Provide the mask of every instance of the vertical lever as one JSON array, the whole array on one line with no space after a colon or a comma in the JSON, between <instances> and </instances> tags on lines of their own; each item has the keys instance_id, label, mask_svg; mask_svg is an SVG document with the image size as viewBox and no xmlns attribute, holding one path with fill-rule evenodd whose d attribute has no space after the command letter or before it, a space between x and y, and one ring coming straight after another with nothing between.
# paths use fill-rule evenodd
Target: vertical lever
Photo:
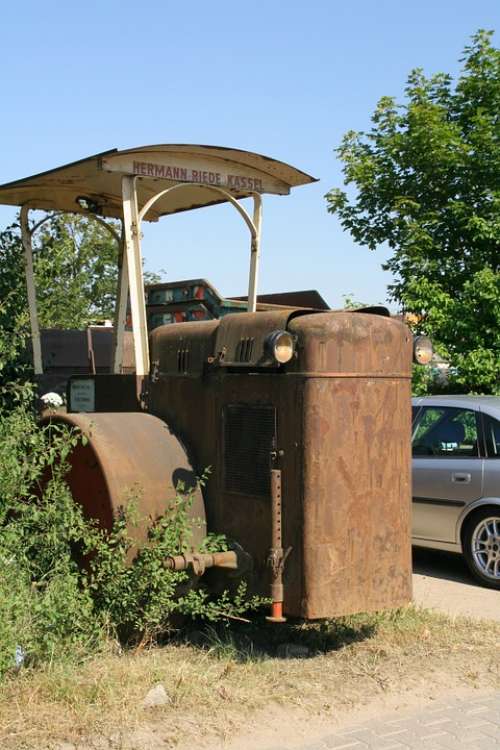
<instances>
[{"instance_id":1,"label":"vertical lever","mask_svg":"<svg viewBox=\"0 0 500 750\"><path fill-rule=\"evenodd\" d=\"M291 547L284 551L282 545L281 510L281 470L275 469L271 469L271 489L272 507L271 505L272 519L271 548L269 554L267 563L271 571L271 615L265 618L269 622L285 622L286 618L283 615L283 602L284 598L283 581L283 572L286 559L291 550Z\"/></svg>"}]
</instances>

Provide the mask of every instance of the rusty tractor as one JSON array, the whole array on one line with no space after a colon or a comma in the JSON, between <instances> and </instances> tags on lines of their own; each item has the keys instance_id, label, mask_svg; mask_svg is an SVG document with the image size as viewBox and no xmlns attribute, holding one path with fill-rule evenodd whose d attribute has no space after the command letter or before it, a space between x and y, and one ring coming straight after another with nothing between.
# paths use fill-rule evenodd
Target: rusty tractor
<instances>
[{"instance_id":1,"label":"rusty tractor","mask_svg":"<svg viewBox=\"0 0 500 750\"><path fill-rule=\"evenodd\" d=\"M196 479L208 466L213 468L203 491L195 488L194 516L203 516L208 530L225 534L233 543L229 552L203 556L196 549L167 561L168 566L202 576L206 569L247 573L250 561L252 591L272 595L271 621L281 622L285 615L314 619L400 606L411 598L410 497L410 386L413 340L407 327L381 307L339 312L286 304L270 309L257 309L262 194L288 194L291 188L313 182L312 177L284 163L246 151L206 146L159 145L120 151L108 151L50 171L0 186L0 203L20 206L35 372L43 375L32 259L30 210L78 212L104 223L107 217L122 220L122 234L109 227L120 246L120 268L112 349L112 372L75 373L69 380L67 412L51 417L81 429L90 438L74 450L68 479L74 498L107 529L130 486L141 486L141 514L150 518L161 514L179 481L196 488ZM159 325L148 336L142 274L140 221L226 201L235 207L251 233L250 268L246 312L230 313L216 319ZM131 316L135 373L124 367L124 343L128 303ZM420 362L428 358L428 346L422 340L416 350ZM240 201L246 197L254 201L251 215Z\"/></svg>"}]
</instances>

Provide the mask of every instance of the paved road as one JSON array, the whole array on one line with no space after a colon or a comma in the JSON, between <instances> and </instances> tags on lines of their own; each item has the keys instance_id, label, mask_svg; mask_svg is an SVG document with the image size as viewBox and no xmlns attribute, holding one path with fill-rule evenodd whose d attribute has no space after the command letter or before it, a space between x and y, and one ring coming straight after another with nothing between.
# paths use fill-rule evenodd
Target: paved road
<instances>
[{"instance_id":1,"label":"paved road","mask_svg":"<svg viewBox=\"0 0 500 750\"><path fill-rule=\"evenodd\" d=\"M299 746L277 746L266 748L266 750L325 750L455 750L463 748L470 750L489 750L500 747L500 692L473 700L455 700L444 701L422 710L398 715L391 714L326 735L313 743Z\"/></svg>"},{"instance_id":2,"label":"paved road","mask_svg":"<svg viewBox=\"0 0 500 750\"><path fill-rule=\"evenodd\" d=\"M415 602L427 608L439 610L451 615L462 615L476 618L500 621L500 591L491 590L476 584L469 572L461 556L449 553L414 548L414 565L413 586Z\"/></svg>"},{"instance_id":3,"label":"paved road","mask_svg":"<svg viewBox=\"0 0 500 750\"><path fill-rule=\"evenodd\" d=\"M492 750L500 747L500 692L476 699L453 699L428 706L417 711L387 714L371 720L340 730L294 750L458 750L463 747L472 750ZM448 553L414 548L414 573L413 577L414 599L418 604L454 615L461 615L500 621L500 592L485 588L476 584L461 557ZM290 750L282 746L279 750Z\"/></svg>"},{"instance_id":4,"label":"paved road","mask_svg":"<svg viewBox=\"0 0 500 750\"><path fill-rule=\"evenodd\" d=\"M416 709L381 714L377 718L351 725L319 737L310 743L291 743L269 746L263 746L263 750L461 750L493 750L500 747L500 691L482 697L451 698ZM414 548L414 599L418 604L454 615L464 615L484 619L500 620L500 592L482 587L475 583L461 557L448 553Z\"/></svg>"}]
</instances>

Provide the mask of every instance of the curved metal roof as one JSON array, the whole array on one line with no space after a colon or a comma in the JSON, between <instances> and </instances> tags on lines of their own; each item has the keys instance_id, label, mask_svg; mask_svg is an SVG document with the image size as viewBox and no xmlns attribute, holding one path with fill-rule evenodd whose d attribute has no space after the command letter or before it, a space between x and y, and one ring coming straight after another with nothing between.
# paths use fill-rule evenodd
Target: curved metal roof
<instances>
[{"instance_id":1,"label":"curved metal roof","mask_svg":"<svg viewBox=\"0 0 500 750\"><path fill-rule=\"evenodd\" d=\"M83 213L88 211L78 203L78 199L86 198L101 216L118 218L122 217L122 190L121 179L123 175L137 175L137 193L140 206L163 189L180 184L186 186L161 197L144 218L149 221L156 221L163 215L220 203L225 200L221 194L211 190L209 186L220 187L229 192L236 198L245 198L253 192L280 194L288 194L291 188L317 181L313 177L289 165L262 155L237 149L202 145L161 144L122 150L111 149L42 173L8 183L0 186L0 203L10 205L27 205L36 209ZM204 183L200 187L191 183Z\"/></svg>"}]
</instances>

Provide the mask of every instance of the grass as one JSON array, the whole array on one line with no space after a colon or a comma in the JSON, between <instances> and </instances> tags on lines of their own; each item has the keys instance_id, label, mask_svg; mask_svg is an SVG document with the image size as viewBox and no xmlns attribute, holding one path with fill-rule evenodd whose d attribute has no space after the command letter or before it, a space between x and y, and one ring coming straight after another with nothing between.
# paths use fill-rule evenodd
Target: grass
<instances>
[{"instance_id":1,"label":"grass","mask_svg":"<svg viewBox=\"0 0 500 750\"><path fill-rule=\"evenodd\" d=\"M409 606L394 613L359 616L315 624L288 623L284 626L243 625L192 632L190 641L172 643L145 651L118 653L111 643L109 652L82 663L59 662L37 670L23 669L0 685L0 748L35 748L55 746L62 741L80 742L79 747L128 747L124 738L137 737L135 748L149 747L144 737L156 737L154 747L201 744L201 739L228 738L272 706L326 716L348 708L356 708L379 696L411 691L425 684L447 688L465 686L487 688L500 687L500 624L451 619ZM141 702L150 688L159 683L164 684L170 699L167 705L145 710ZM281 643L305 644L310 650L309 658L277 658ZM112 744L98 744L104 738L113 738Z\"/></svg>"}]
</instances>

